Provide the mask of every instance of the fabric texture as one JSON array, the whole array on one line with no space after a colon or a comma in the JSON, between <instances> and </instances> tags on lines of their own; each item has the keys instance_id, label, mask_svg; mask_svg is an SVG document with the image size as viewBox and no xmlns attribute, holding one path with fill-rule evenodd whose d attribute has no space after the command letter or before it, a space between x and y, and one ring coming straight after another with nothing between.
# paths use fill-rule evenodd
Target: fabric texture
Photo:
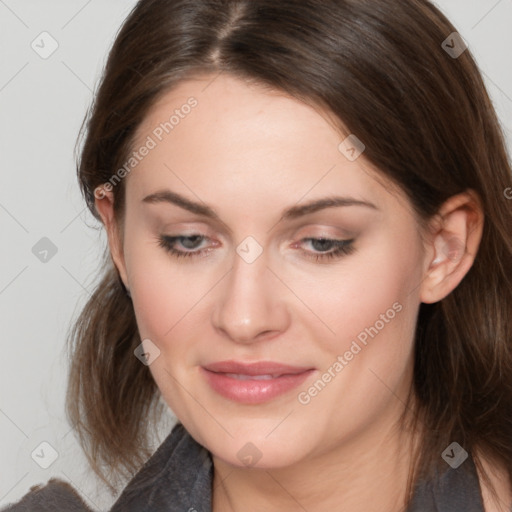
<instances>
[{"instance_id":1,"label":"fabric texture","mask_svg":"<svg viewBox=\"0 0 512 512\"><path fill-rule=\"evenodd\" d=\"M152 456L128 484L111 508L109 512L211 512L213 469L213 465L210 453L193 439L180 422L178 423ZM418 483L415 488L415 493L407 512L485 512L478 478L473 460L470 454L465 462L456 469L449 468L431 481ZM91 512L71 486L61 481L51 480L46 486L38 489L33 488L21 501L0 512L44 512L48 511L77 512Z\"/></svg>"},{"instance_id":2,"label":"fabric texture","mask_svg":"<svg viewBox=\"0 0 512 512\"><path fill-rule=\"evenodd\" d=\"M109 512L165 512L211 512L211 486L213 478L213 465L210 453L190 436L181 423L177 423L171 433L140 471L129 483Z\"/></svg>"},{"instance_id":3,"label":"fabric texture","mask_svg":"<svg viewBox=\"0 0 512 512\"><path fill-rule=\"evenodd\" d=\"M91 512L91 510L80 497L77 491L70 485L66 482L56 479L50 479L48 483L44 486L38 485L31 487L29 492L18 502L1 509L1 512Z\"/></svg>"},{"instance_id":4,"label":"fabric texture","mask_svg":"<svg viewBox=\"0 0 512 512\"><path fill-rule=\"evenodd\" d=\"M416 487L414 495L406 512L484 512L483 501L475 464L469 453L468 458L456 469L449 467L442 475L436 474L436 478L428 482L419 482Z\"/></svg>"}]
</instances>

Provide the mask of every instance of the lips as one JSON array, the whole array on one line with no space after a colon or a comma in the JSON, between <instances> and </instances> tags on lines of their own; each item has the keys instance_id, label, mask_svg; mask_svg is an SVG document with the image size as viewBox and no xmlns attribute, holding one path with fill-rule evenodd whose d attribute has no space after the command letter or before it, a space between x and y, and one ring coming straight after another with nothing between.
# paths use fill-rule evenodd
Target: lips
<instances>
[{"instance_id":1,"label":"lips","mask_svg":"<svg viewBox=\"0 0 512 512\"><path fill-rule=\"evenodd\" d=\"M244 376L270 376L272 379L284 375L292 375L299 374L312 369L311 367L304 367L292 366L279 363L262 361L253 363L245 363L234 361L221 361L204 366L205 369L213 372Z\"/></svg>"},{"instance_id":2,"label":"lips","mask_svg":"<svg viewBox=\"0 0 512 512\"><path fill-rule=\"evenodd\" d=\"M290 391L298 386L316 370L314 368L293 366L272 362L263 361L249 364L233 361L222 361L201 367L201 373L213 391L227 399L244 404L260 404L271 400Z\"/></svg>"}]
</instances>

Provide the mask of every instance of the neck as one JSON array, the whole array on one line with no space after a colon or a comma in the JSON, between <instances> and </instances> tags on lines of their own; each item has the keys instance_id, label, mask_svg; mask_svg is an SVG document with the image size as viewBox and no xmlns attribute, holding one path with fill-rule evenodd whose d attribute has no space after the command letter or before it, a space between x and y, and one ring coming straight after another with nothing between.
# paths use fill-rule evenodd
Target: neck
<instances>
[{"instance_id":1,"label":"neck","mask_svg":"<svg viewBox=\"0 0 512 512\"><path fill-rule=\"evenodd\" d=\"M264 510L270 512L284 512L302 510L310 512L330 510L340 510L340 504L345 512L367 512L372 509L381 512L404 510L408 500L407 489L411 469L415 460L414 455L418 446L419 435L400 431L392 425L379 425L359 434L349 442L329 447L321 453L303 459L292 466L268 469L235 467L213 456L214 473L212 503L214 512L247 511Z\"/></svg>"}]
</instances>

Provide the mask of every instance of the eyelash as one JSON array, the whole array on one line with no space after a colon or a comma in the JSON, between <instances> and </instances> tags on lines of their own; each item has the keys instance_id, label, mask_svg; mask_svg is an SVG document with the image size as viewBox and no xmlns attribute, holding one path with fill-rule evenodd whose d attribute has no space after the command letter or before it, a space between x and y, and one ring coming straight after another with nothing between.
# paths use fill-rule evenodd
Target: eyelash
<instances>
[{"instance_id":1,"label":"eyelash","mask_svg":"<svg viewBox=\"0 0 512 512\"><path fill-rule=\"evenodd\" d=\"M335 245L334 251L314 254L306 251L302 251L306 256L306 258L319 262L324 262L342 258L344 256L351 254L355 249L353 245L354 239L348 240L327 239L322 237L318 238L309 237L301 240L301 242L316 241L328 242ZM204 249L197 251L182 251L175 249L174 244L181 239L207 239L207 237L197 234L192 235L170 236L160 236L158 239L158 245L166 251L176 258L181 258L204 257L211 249Z\"/></svg>"}]
</instances>

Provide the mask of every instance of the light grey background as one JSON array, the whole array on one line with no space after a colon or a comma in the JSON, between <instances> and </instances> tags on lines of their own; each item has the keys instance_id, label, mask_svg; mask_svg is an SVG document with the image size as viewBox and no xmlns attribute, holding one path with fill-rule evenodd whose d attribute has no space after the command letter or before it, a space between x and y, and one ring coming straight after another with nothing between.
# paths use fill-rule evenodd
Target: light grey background
<instances>
[{"instance_id":1,"label":"light grey background","mask_svg":"<svg viewBox=\"0 0 512 512\"><path fill-rule=\"evenodd\" d=\"M0 254L0 307L2 323L0 385L0 506L20 499L33 484L44 483L54 476L68 481L82 493L93 509L106 511L114 500L95 480L63 414L67 369L66 332L92 289L106 238L82 201L77 184L73 152L79 128L96 86L109 49L121 23L135 3L131 0L0 0L0 166L0 216L2 250ZM507 136L508 144L512 148L512 0L440 0L435 3L444 11L467 42L479 65ZM31 250L44 236L52 241L58 252L46 262L41 262ZM42 469L31 456L34 450L48 459L52 452L41 442L48 442L58 453L58 457L48 469ZM58 44L57 50L45 60L30 46L34 40L41 52L50 49L51 40L39 34L46 30ZM154 442L155 448L173 425L170 415Z\"/></svg>"}]
</instances>

